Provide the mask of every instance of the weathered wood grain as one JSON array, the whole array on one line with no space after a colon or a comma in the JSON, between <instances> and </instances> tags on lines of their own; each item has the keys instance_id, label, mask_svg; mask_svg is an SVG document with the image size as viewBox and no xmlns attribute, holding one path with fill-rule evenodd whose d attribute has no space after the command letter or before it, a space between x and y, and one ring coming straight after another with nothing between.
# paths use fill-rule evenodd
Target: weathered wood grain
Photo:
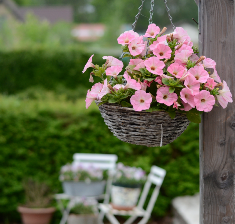
<instances>
[{"instance_id":1,"label":"weathered wood grain","mask_svg":"<svg viewBox=\"0 0 235 224\"><path fill-rule=\"evenodd\" d=\"M234 179L235 175L235 103L231 103L225 110L220 107L214 108L212 112L204 114L202 120L200 127L200 185L201 199L200 224L235 224L235 201L234 197L235 185ZM213 59L217 62L217 69L221 79L226 81L231 90L234 100L235 92L235 29L234 6L234 0L199 0L199 38L200 54Z\"/></svg>"}]
</instances>

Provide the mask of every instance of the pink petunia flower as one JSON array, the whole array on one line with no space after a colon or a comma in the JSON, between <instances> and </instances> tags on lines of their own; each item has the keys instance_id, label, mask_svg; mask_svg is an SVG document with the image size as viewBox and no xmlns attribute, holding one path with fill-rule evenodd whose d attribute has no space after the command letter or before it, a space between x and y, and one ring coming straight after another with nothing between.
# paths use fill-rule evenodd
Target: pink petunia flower
<instances>
[{"instance_id":1,"label":"pink petunia flower","mask_svg":"<svg viewBox=\"0 0 235 224\"><path fill-rule=\"evenodd\" d=\"M101 58L106 59L106 63L107 67L115 66L119 66L119 67L123 68L123 62L119 60L112 56L104 56Z\"/></svg>"},{"instance_id":2,"label":"pink petunia flower","mask_svg":"<svg viewBox=\"0 0 235 224\"><path fill-rule=\"evenodd\" d=\"M85 103L86 101L86 109L88 109L88 108L91 104L96 98L92 96L94 95L91 95L90 90L89 89L87 92Z\"/></svg>"},{"instance_id":3,"label":"pink petunia flower","mask_svg":"<svg viewBox=\"0 0 235 224\"><path fill-rule=\"evenodd\" d=\"M192 39L188 36L187 32L188 31L186 31L181 27L176 27L175 31L173 33L173 38L178 40L178 42L183 43L184 41L188 41L188 42Z\"/></svg>"},{"instance_id":4,"label":"pink petunia flower","mask_svg":"<svg viewBox=\"0 0 235 224\"><path fill-rule=\"evenodd\" d=\"M161 61L156 57L151 57L146 60L144 62L145 65L147 70L152 73L155 74L159 75L163 75L163 68L165 67L165 63L162 61Z\"/></svg>"},{"instance_id":5,"label":"pink petunia flower","mask_svg":"<svg viewBox=\"0 0 235 224\"><path fill-rule=\"evenodd\" d=\"M175 59L174 57L175 62L182 65L186 65L188 61L189 57L193 54L189 51L187 50L182 50L180 53L176 54L175 55Z\"/></svg>"},{"instance_id":6,"label":"pink petunia flower","mask_svg":"<svg viewBox=\"0 0 235 224\"><path fill-rule=\"evenodd\" d=\"M191 91L190 89L186 88L185 88L181 90L180 94L181 98L184 102L189 104L191 107L195 107L194 96Z\"/></svg>"},{"instance_id":7,"label":"pink petunia flower","mask_svg":"<svg viewBox=\"0 0 235 224\"><path fill-rule=\"evenodd\" d=\"M191 90L192 94L194 94L194 95L198 93L200 88L200 82L198 82L194 76L189 73L187 74L189 74L186 78L184 84L186 87L187 88Z\"/></svg>"},{"instance_id":8,"label":"pink petunia flower","mask_svg":"<svg viewBox=\"0 0 235 224\"><path fill-rule=\"evenodd\" d=\"M126 31L119 36L117 40L118 42L118 44L125 45L129 45L130 42L138 37L139 37L138 33L135 32L131 30L130 31Z\"/></svg>"},{"instance_id":9,"label":"pink petunia flower","mask_svg":"<svg viewBox=\"0 0 235 224\"><path fill-rule=\"evenodd\" d=\"M128 47L131 55L136 56L141 54L145 47L145 44L143 44L139 43L139 39L135 38L137 39L135 39L130 42Z\"/></svg>"},{"instance_id":10,"label":"pink petunia flower","mask_svg":"<svg viewBox=\"0 0 235 224\"><path fill-rule=\"evenodd\" d=\"M213 95L211 95L209 91L203 90L201 91L197 94L195 95L194 100L196 105L196 109L200 111L209 112L211 111L215 103L215 99Z\"/></svg>"},{"instance_id":11,"label":"pink petunia flower","mask_svg":"<svg viewBox=\"0 0 235 224\"><path fill-rule=\"evenodd\" d=\"M103 87L103 84L101 83L97 83L93 85L90 92L91 96L92 96L96 99L98 99L98 96L101 91Z\"/></svg>"},{"instance_id":12,"label":"pink petunia flower","mask_svg":"<svg viewBox=\"0 0 235 224\"><path fill-rule=\"evenodd\" d=\"M106 75L109 76L114 76L112 77L117 78L118 74L122 71L122 68L119 66L112 66L106 69Z\"/></svg>"},{"instance_id":13,"label":"pink petunia flower","mask_svg":"<svg viewBox=\"0 0 235 224\"><path fill-rule=\"evenodd\" d=\"M218 74L216 69L214 67L214 73L211 75L209 76L212 78L216 81L220 83L221 83L221 80Z\"/></svg>"},{"instance_id":14,"label":"pink petunia flower","mask_svg":"<svg viewBox=\"0 0 235 224\"><path fill-rule=\"evenodd\" d=\"M213 90L217 83L215 82L213 78L208 78L207 82L205 83L205 87L210 88L208 89Z\"/></svg>"},{"instance_id":15,"label":"pink petunia flower","mask_svg":"<svg viewBox=\"0 0 235 224\"><path fill-rule=\"evenodd\" d=\"M144 61L141 59L130 59L129 65L137 65L142 62Z\"/></svg>"},{"instance_id":16,"label":"pink petunia flower","mask_svg":"<svg viewBox=\"0 0 235 224\"><path fill-rule=\"evenodd\" d=\"M170 65L167 70L168 72L177 78L180 78L185 74L186 70L184 66L178 64L178 63L174 63Z\"/></svg>"},{"instance_id":17,"label":"pink petunia flower","mask_svg":"<svg viewBox=\"0 0 235 224\"><path fill-rule=\"evenodd\" d=\"M92 59L94 55L94 53L88 60L82 72L83 73L90 67L94 67L94 64L92 63Z\"/></svg>"},{"instance_id":18,"label":"pink petunia flower","mask_svg":"<svg viewBox=\"0 0 235 224\"><path fill-rule=\"evenodd\" d=\"M92 74L90 74L89 82L93 83L94 81Z\"/></svg>"},{"instance_id":19,"label":"pink petunia flower","mask_svg":"<svg viewBox=\"0 0 235 224\"><path fill-rule=\"evenodd\" d=\"M203 66L206 68L215 68L216 64L217 63L213 60L209 58L207 58L203 60Z\"/></svg>"},{"instance_id":20,"label":"pink petunia flower","mask_svg":"<svg viewBox=\"0 0 235 224\"><path fill-rule=\"evenodd\" d=\"M178 107L181 106L177 101L173 103L173 108L176 108L178 111Z\"/></svg>"},{"instance_id":21,"label":"pink petunia flower","mask_svg":"<svg viewBox=\"0 0 235 224\"><path fill-rule=\"evenodd\" d=\"M103 88L103 84L101 83L96 83L96 84L92 86L91 90L88 90L85 102L86 102L86 109L88 109L88 108L94 100L98 99L98 96Z\"/></svg>"},{"instance_id":22,"label":"pink petunia flower","mask_svg":"<svg viewBox=\"0 0 235 224\"><path fill-rule=\"evenodd\" d=\"M152 82L154 81L150 81L144 80L144 83L147 84L148 87L150 87Z\"/></svg>"},{"instance_id":23,"label":"pink petunia flower","mask_svg":"<svg viewBox=\"0 0 235 224\"><path fill-rule=\"evenodd\" d=\"M130 61L129 65L136 65L136 67L134 67L134 70L139 70L141 68L145 68L144 61L145 60L139 59L130 59Z\"/></svg>"},{"instance_id":24,"label":"pink petunia flower","mask_svg":"<svg viewBox=\"0 0 235 224\"><path fill-rule=\"evenodd\" d=\"M187 52L193 54L194 52L192 48L193 47L191 47L187 45L185 45L183 44L179 49L175 51L175 54L181 53L183 50L189 51ZM176 50L177 48L179 46L176 46Z\"/></svg>"},{"instance_id":25,"label":"pink petunia flower","mask_svg":"<svg viewBox=\"0 0 235 224\"><path fill-rule=\"evenodd\" d=\"M233 102L232 95L228 86L226 82L224 80L223 82L223 89L221 90L219 90L219 95L217 95L217 97L218 101L223 108L226 108L228 104L228 102L232 103Z\"/></svg>"},{"instance_id":26,"label":"pink petunia flower","mask_svg":"<svg viewBox=\"0 0 235 224\"><path fill-rule=\"evenodd\" d=\"M188 103L184 103L182 100L182 103L184 107L185 108L180 108L180 110L184 111L188 111L192 109L192 108Z\"/></svg>"},{"instance_id":27,"label":"pink petunia flower","mask_svg":"<svg viewBox=\"0 0 235 224\"><path fill-rule=\"evenodd\" d=\"M140 68L145 68L145 65L143 60L142 62L137 65L134 69L134 70L138 70L138 72Z\"/></svg>"},{"instance_id":28,"label":"pink petunia flower","mask_svg":"<svg viewBox=\"0 0 235 224\"><path fill-rule=\"evenodd\" d=\"M163 84L162 81L162 77L161 76L157 76L157 77L154 81L161 85Z\"/></svg>"},{"instance_id":29,"label":"pink petunia flower","mask_svg":"<svg viewBox=\"0 0 235 224\"><path fill-rule=\"evenodd\" d=\"M111 91L108 87L108 83L106 78L104 81L103 87L100 92L99 94L98 92L98 98L97 96L98 100L101 100L103 96L109 93L111 93Z\"/></svg>"},{"instance_id":30,"label":"pink petunia flower","mask_svg":"<svg viewBox=\"0 0 235 224\"><path fill-rule=\"evenodd\" d=\"M161 87L157 90L157 94L156 97L157 102L162 103L168 106L171 106L176 100L177 102L178 97L176 93L170 93L169 91L169 87Z\"/></svg>"},{"instance_id":31,"label":"pink petunia flower","mask_svg":"<svg viewBox=\"0 0 235 224\"><path fill-rule=\"evenodd\" d=\"M139 83L141 84L141 90L144 90L146 93L146 90L148 86L146 82Z\"/></svg>"},{"instance_id":32,"label":"pink petunia flower","mask_svg":"<svg viewBox=\"0 0 235 224\"><path fill-rule=\"evenodd\" d=\"M160 28L157 26L155 25L157 24L150 24L149 23L148 28L144 36L144 37L148 37L155 38L158 33L160 32Z\"/></svg>"},{"instance_id":33,"label":"pink petunia flower","mask_svg":"<svg viewBox=\"0 0 235 224\"><path fill-rule=\"evenodd\" d=\"M196 62L200 59L199 58L196 54L192 54L189 59L191 60L189 61Z\"/></svg>"},{"instance_id":34,"label":"pink petunia flower","mask_svg":"<svg viewBox=\"0 0 235 224\"><path fill-rule=\"evenodd\" d=\"M142 57L144 57L146 55L148 42L146 41L144 41L143 44L144 44L144 48L140 55Z\"/></svg>"},{"instance_id":35,"label":"pink petunia flower","mask_svg":"<svg viewBox=\"0 0 235 224\"><path fill-rule=\"evenodd\" d=\"M182 76L180 79L180 81L185 81L186 79L186 78L191 74L186 71Z\"/></svg>"},{"instance_id":36,"label":"pink petunia flower","mask_svg":"<svg viewBox=\"0 0 235 224\"><path fill-rule=\"evenodd\" d=\"M206 71L202 65L200 65L189 69L188 72L193 75L196 79L198 81L201 83L205 83L209 77L209 75L207 71Z\"/></svg>"},{"instance_id":37,"label":"pink petunia flower","mask_svg":"<svg viewBox=\"0 0 235 224\"><path fill-rule=\"evenodd\" d=\"M155 49L154 47L153 54L156 56L160 59L170 59L171 57L171 55L172 51L170 47L163 44L158 44L156 47Z\"/></svg>"},{"instance_id":38,"label":"pink petunia flower","mask_svg":"<svg viewBox=\"0 0 235 224\"><path fill-rule=\"evenodd\" d=\"M146 92L142 90L139 90L135 92L135 93L130 99L131 104L132 104L135 111L139 111L146 110L150 108L150 105L152 101L152 98L150 93L146 93Z\"/></svg>"},{"instance_id":39,"label":"pink petunia flower","mask_svg":"<svg viewBox=\"0 0 235 224\"><path fill-rule=\"evenodd\" d=\"M117 85L113 86L113 89L117 91L118 90L122 88L123 90L125 87L125 86L121 84L115 84Z\"/></svg>"},{"instance_id":40,"label":"pink petunia flower","mask_svg":"<svg viewBox=\"0 0 235 224\"><path fill-rule=\"evenodd\" d=\"M154 41L149 47L151 51L152 49L152 51L156 48L158 44L161 44L168 45L166 38L167 38L167 35L163 35L165 36L158 37L156 41Z\"/></svg>"},{"instance_id":41,"label":"pink petunia flower","mask_svg":"<svg viewBox=\"0 0 235 224\"><path fill-rule=\"evenodd\" d=\"M141 88L141 84L136 81L135 79L131 79L131 78L126 71L123 76L126 80L127 82L126 86L125 84L125 89L132 88L130 89L140 90Z\"/></svg>"},{"instance_id":42,"label":"pink petunia flower","mask_svg":"<svg viewBox=\"0 0 235 224\"><path fill-rule=\"evenodd\" d=\"M192 47L193 47L193 42L191 40L187 39L185 39L182 43L185 45Z\"/></svg>"}]
</instances>

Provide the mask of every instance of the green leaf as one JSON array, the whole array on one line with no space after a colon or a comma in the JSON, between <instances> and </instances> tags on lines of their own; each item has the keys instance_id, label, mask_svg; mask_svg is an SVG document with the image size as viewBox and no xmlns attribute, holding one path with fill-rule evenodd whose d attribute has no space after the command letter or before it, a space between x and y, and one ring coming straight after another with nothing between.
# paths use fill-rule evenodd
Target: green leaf
<instances>
[{"instance_id":1,"label":"green leaf","mask_svg":"<svg viewBox=\"0 0 235 224\"><path fill-rule=\"evenodd\" d=\"M170 93L172 93L176 90L175 89L174 87L170 87L169 90Z\"/></svg>"},{"instance_id":2,"label":"green leaf","mask_svg":"<svg viewBox=\"0 0 235 224\"><path fill-rule=\"evenodd\" d=\"M117 103L119 101L117 99L111 98L107 101L110 103Z\"/></svg>"},{"instance_id":3,"label":"green leaf","mask_svg":"<svg viewBox=\"0 0 235 224\"><path fill-rule=\"evenodd\" d=\"M143 74L145 74L145 69L144 68L140 68L139 71Z\"/></svg>"},{"instance_id":4,"label":"green leaf","mask_svg":"<svg viewBox=\"0 0 235 224\"><path fill-rule=\"evenodd\" d=\"M178 84L174 87L181 87L182 89L183 85L179 84Z\"/></svg>"},{"instance_id":5,"label":"green leaf","mask_svg":"<svg viewBox=\"0 0 235 224\"><path fill-rule=\"evenodd\" d=\"M162 80L163 84L168 85L170 85L169 80L167 78L163 78Z\"/></svg>"},{"instance_id":6,"label":"green leaf","mask_svg":"<svg viewBox=\"0 0 235 224\"><path fill-rule=\"evenodd\" d=\"M186 113L188 120L194 123L201 123L201 112L198 111L194 108L187 112Z\"/></svg>"},{"instance_id":7,"label":"green leaf","mask_svg":"<svg viewBox=\"0 0 235 224\"><path fill-rule=\"evenodd\" d=\"M129 103L125 101L121 101L121 106L124 107L131 107L133 106Z\"/></svg>"},{"instance_id":8,"label":"green leaf","mask_svg":"<svg viewBox=\"0 0 235 224\"><path fill-rule=\"evenodd\" d=\"M100 102L98 105L98 107L106 103L107 102Z\"/></svg>"},{"instance_id":9,"label":"green leaf","mask_svg":"<svg viewBox=\"0 0 235 224\"><path fill-rule=\"evenodd\" d=\"M175 110L169 110L167 111L169 115L173 120L175 118L176 114Z\"/></svg>"}]
</instances>

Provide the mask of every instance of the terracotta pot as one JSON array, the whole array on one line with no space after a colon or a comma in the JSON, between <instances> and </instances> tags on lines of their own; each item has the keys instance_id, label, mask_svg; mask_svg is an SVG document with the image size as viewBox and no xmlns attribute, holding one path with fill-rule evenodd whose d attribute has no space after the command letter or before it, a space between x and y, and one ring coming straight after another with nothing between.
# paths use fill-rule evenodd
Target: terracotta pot
<instances>
[{"instance_id":1,"label":"terracotta pot","mask_svg":"<svg viewBox=\"0 0 235 224\"><path fill-rule=\"evenodd\" d=\"M34 208L36 209L32 208L23 207L19 206L17 210L21 213L21 217L23 222L23 224L49 224L53 214L55 212L55 208L51 207L52 208L39 208L41 209Z\"/></svg>"}]
</instances>

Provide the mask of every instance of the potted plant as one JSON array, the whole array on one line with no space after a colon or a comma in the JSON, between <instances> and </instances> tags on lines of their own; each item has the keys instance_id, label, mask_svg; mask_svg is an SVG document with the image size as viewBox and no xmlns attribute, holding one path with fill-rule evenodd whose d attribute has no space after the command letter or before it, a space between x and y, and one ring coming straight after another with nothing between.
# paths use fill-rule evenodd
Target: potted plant
<instances>
[{"instance_id":1,"label":"potted plant","mask_svg":"<svg viewBox=\"0 0 235 224\"><path fill-rule=\"evenodd\" d=\"M97 201L93 200L86 200L86 199L77 204L71 209L70 214L68 218L68 224L98 224L98 217L96 209L97 203Z\"/></svg>"},{"instance_id":2,"label":"potted plant","mask_svg":"<svg viewBox=\"0 0 235 224\"><path fill-rule=\"evenodd\" d=\"M63 188L64 192L68 195L75 196L81 196L85 197L90 196L98 196L103 194L104 192L105 185L106 181L104 180L103 179L103 171L100 169L92 167L94 166L84 167L80 165L72 164L67 164L61 168L60 176L60 180L62 183Z\"/></svg>"},{"instance_id":3,"label":"potted plant","mask_svg":"<svg viewBox=\"0 0 235 224\"><path fill-rule=\"evenodd\" d=\"M132 30L122 33L117 40L122 47L123 52L122 57L130 57L130 62L125 68L122 61L110 56L102 57L106 60L102 66L92 64L92 55L85 66L83 72L85 72L90 66L93 70L90 74L89 82L94 82L93 76L97 76L101 81L93 85L90 91L88 89L86 100L86 109L95 100L99 107L102 116L105 122L114 135L123 141L138 145L155 146L160 146L168 144L181 135L190 122L200 123L201 119L200 115L204 112L210 112L218 102L225 109L229 102L233 102L232 95L226 82L221 80L216 69L216 62L213 60L204 56L198 57L198 49L194 47L192 42L186 31L181 27L177 27L173 33L165 34L166 28L160 29L155 23L149 25L145 35L140 35Z\"/></svg>"},{"instance_id":4,"label":"potted plant","mask_svg":"<svg viewBox=\"0 0 235 224\"><path fill-rule=\"evenodd\" d=\"M20 212L23 224L49 224L53 214L55 212L55 208L51 206L52 197L49 190L48 186L46 184L35 181L31 179L24 183L24 184L26 203L23 205L18 206L18 212Z\"/></svg>"},{"instance_id":5,"label":"potted plant","mask_svg":"<svg viewBox=\"0 0 235 224\"><path fill-rule=\"evenodd\" d=\"M115 209L124 210L130 210L134 208L136 206L141 190L143 184L146 180L146 175L144 171L140 168L125 166L121 163L119 163L118 162L116 171L113 180L111 191L111 198L112 202L111 204Z\"/></svg>"}]
</instances>

